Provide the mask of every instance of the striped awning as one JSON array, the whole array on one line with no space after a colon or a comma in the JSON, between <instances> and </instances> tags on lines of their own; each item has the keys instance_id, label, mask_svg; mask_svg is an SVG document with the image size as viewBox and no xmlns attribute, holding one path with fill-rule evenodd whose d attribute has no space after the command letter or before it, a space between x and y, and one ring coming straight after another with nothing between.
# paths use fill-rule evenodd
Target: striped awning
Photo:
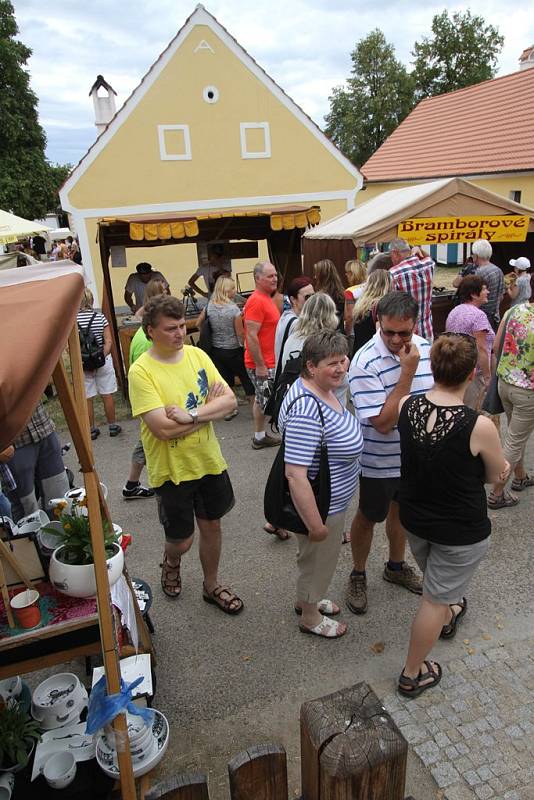
<instances>
[{"instance_id":1,"label":"striped awning","mask_svg":"<svg viewBox=\"0 0 534 800\"><path fill-rule=\"evenodd\" d=\"M125 223L129 224L129 235L131 240L136 241L178 240L186 238L194 238L199 235L199 225L202 221L233 218L269 218L270 229L274 231L304 229L316 225L320 222L320 206L312 206L307 208L249 209L237 209L223 210L219 212L208 212L192 216L188 215L181 217L174 215L170 217L158 219L107 218L100 220L101 224Z\"/></svg>"}]
</instances>

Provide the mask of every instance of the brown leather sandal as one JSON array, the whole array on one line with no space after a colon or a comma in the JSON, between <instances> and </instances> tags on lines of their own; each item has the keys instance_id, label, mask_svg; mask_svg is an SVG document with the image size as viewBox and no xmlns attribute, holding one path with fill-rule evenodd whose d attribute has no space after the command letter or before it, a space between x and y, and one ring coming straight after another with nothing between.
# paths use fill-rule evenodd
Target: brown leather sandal
<instances>
[{"instance_id":1,"label":"brown leather sandal","mask_svg":"<svg viewBox=\"0 0 534 800\"><path fill-rule=\"evenodd\" d=\"M164 593L167 596L174 599L179 597L182 587L180 571L181 562L181 558L179 559L178 564L173 566L168 563L167 554L164 552L163 561L160 565L162 569L161 578L161 586Z\"/></svg>"},{"instance_id":2,"label":"brown leather sandal","mask_svg":"<svg viewBox=\"0 0 534 800\"><path fill-rule=\"evenodd\" d=\"M217 585L210 594L203 583L203 598L205 602L215 605L227 614L234 615L240 613L244 607L243 601L227 586Z\"/></svg>"}]
</instances>

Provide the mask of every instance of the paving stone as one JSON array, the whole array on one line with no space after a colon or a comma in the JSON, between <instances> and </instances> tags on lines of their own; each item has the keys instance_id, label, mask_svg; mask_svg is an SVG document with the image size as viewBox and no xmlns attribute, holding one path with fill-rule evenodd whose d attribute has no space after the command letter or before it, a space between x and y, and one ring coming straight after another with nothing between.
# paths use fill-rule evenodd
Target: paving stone
<instances>
[{"instance_id":1,"label":"paving stone","mask_svg":"<svg viewBox=\"0 0 534 800\"><path fill-rule=\"evenodd\" d=\"M503 775L507 770L507 766L500 758L493 761L491 765L491 769L493 773L497 776Z\"/></svg>"},{"instance_id":2,"label":"paving stone","mask_svg":"<svg viewBox=\"0 0 534 800\"><path fill-rule=\"evenodd\" d=\"M468 667L472 669L483 669L486 667L490 666L490 661L482 652L466 657L465 662Z\"/></svg>"},{"instance_id":3,"label":"paving stone","mask_svg":"<svg viewBox=\"0 0 534 800\"><path fill-rule=\"evenodd\" d=\"M490 723L483 717L479 719L475 723L477 728L482 734L490 729Z\"/></svg>"},{"instance_id":4,"label":"paving stone","mask_svg":"<svg viewBox=\"0 0 534 800\"><path fill-rule=\"evenodd\" d=\"M487 784L482 784L481 786L476 786L474 790L477 797L481 800L487 800L495 796L492 788Z\"/></svg>"},{"instance_id":5,"label":"paving stone","mask_svg":"<svg viewBox=\"0 0 534 800\"><path fill-rule=\"evenodd\" d=\"M462 774L464 779L470 786L474 786L481 783L482 781L476 770L470 770Z\"/></svg>"},{"instance_id":6,"label":"paving stone","mask_svg":"<svg viewBox=\"0 0 534 800\"><path fill-rule=\"evenodd\" d=\"M505 729L507 735L513 738L522 738L525 732L517 725L511 725Z\"/></svg>"},{"instance_id":7,"label":"paving stone","mask_svg":"<svg viewBox=\"0 0 534 800\"><path fill-rule=\"evenodd\" d=\"M439 748L444 748L451 744L451 741L448 736L444 733L439 733L434 736L435 741Z\"/></svg>"},{"instance_id":8,"label":"paving stone","mask_svg":"<svg viewBox=\"0 0 534 800\"><path fill-rule=\"evenodd\" d=\"M466 723L465 725L460 725L458 729L461 734L464 738L464 739L468 739L472 737L477 733L476 728L473 723Z\"/></svg>"},{"instance_id":9,"label":"paving stone","mask_svg":"<svg viewBox=\"0 0 534 800\"><path fill-rule=\"evenodd\" d=\"M505 792L503 800L521 800L520 796L515 790L513 791L509 791Z\"/></svg>"},{"instance_id":10,"label":"paving stone","mask_svg":"<svg viewBox=\"0 0 534 800\"><path fill-rule=\"evenodd\" d=\"M431 767L431 772L439 788L444 788L459 781L461 776L450 762L440 762Z\"/></svg>"},{"instance_id":11,"label":"paving stone","mask_svg":"<svg viewBox=\"0 0 534 800\"><path fill-rule=\"evenodd\" d=\"M499 779L494 777L489 782L489 784L493 789L499 798L503 796L504 791L504 787L502 783Z\"/></svg>"},{"instance_id":12,"label":"paving stone","mask_svg":"<svg viewBox=\"0 0 534 800\"><path fill-rule=\"evenodd\" d=\"M468 746L463 742L459 742L455 744L455 746L458 752L462 755L466 755L470 752Z\"/></svg>"},{"instance_id":13,"label":"paving stone","mask_svg":"<svg viewBox=\"0 0 534 800\"><path fill-rule=\"evenodd\" d=\"M457 769L457 770L463 774L465 772L473 769L473 762L467 756L463 756L456 761L454 765Z\"/></svg>"},{"instance_id":14,"label":"paving stone","mask_svg":"<svg viewBox=\"0 0 534 800\"><path fill-rule=\"evenodd\" d=\"M439 747L431 739L414 747L415 752L419 755L425 766L429 766L430 764L434 764L439 761L441 755Z\"/></svg>"},{"instance_id":15,"label":"paving stone","mask_svg":"<svg viewBox=\"0 0 534 800\"><path fill-rule=\"evenodd\" d=\"M483 765L477 769L478 774L483 782L488 782L492 777L492 771L487 765Z\"/></svg>"},{"instance_id":16,"label":"paving stone","mask_svg":"<svg viewBox=\"0 0 534 800\"><path fill-rule=\"evenodd\" d=\"M475 767L477 768L487 763L488 757L487 753L477 749L472 749L470 753L470 757Z\"/></svg>"},{"instance_id":17,"label":"paving stone","mask_svg":"<svg viewBox=\"0 0 534 800\"><path fill-rule=\"evenodd\" d=\"M406 724L410 723L412 721L409 713L405 710L401 710L392 713L391 715L394 721L399 727Z\"/></svg>"},{"instance_id":18,"label":"paving stone","mask_svg":"<svg viewBox=\"0 0 534 800\"><path fill-rule=\"evenodd\" d=\"M422 742L428 738L428 733L424 725L408 724L402 727L402 732L406 739L410 744L417 744Z\"/></svg>"},{"instance_id":19,"label":"paving stone","mask_svg":"<svg viewBox=\"0 0 534 800\"><path fill-rule=\"evenodd\" d=\"M445 748L445 753L450 760L455 761L459 758L459 752L457 748L453 745L449 746Z\"/></svg>"},{"instance_id":20,"label":"paving stone","mask_svg":"<svg viewBox=\"0 0 534 800\"><path fill-rule=\"evenodd\" d=\"M465 711L468 707L466 701L462 699L458 700L456 700L451 703L453 709L457 712Z\"/></svg>"},{"instance_id":21,"label":"paving stone","mask_svg":"<svg viewBox=\"0 0 534 800\"><path fill-rule=\"evenodd\" d=\"M470 787L467 787L464 782L452 785L446 788L445 793L443 796L443 800L473 800L473 793Z\"/></svg>"},{"instance_id":22,"label":"paving stone","mask_svg":"<svg viewBox=\"0 0 534 800\"><path fill-rule=\"evenodd\" d=\"M479 743L485 747L490 748L494 747L496 743L495 739L492 735L488 734L483 734L479 739Z\"/></svg>"}]
</instances>

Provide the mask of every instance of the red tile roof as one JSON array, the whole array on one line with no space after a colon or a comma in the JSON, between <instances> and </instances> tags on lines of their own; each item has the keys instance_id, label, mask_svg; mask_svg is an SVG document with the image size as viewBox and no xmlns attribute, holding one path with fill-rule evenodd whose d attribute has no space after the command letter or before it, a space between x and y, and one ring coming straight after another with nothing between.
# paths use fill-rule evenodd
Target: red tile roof
<instances>
[{"instance_id":1,"label":"red tile roof","mask_svg":"<svg viewBox=\"0 0 534 800\"><path fill-rule=\"evenodd\" d=\"M529 170L534 170L534 67L459 90L423 100L417 106L361 168L367 181L378 181L472 175Z\"/></svg>"}]
</instances>

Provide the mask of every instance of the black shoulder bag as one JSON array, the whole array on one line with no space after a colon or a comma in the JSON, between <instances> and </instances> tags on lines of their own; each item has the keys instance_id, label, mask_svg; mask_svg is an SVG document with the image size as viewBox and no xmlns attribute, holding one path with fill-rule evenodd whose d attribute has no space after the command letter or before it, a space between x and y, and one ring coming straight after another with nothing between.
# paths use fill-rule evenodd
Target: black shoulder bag
<instances>
[{"instance_id":1,"label":"black shoulder bag","mask_svg":"<svg viewBox=\"0 0 534 800\"><path fill-rule=\"evenodd\" d=\"M487 391L481 406L482 410L491 415L497 415L504 412L504 408L498 392L498 378L497 371L502 353L506 332L511 315L511 308L504 318L506 322L496 355L495 370L490 379Z\"/></svg>"},{"instance_id":2,"label":"black shoulder bag","mask_svg":"<svg viewBox=\"0 0 534 800\"><path fill-rule=\"evenodd\" d=\"M208 307L206 304L205 311L205 317L200 327L198 342L198 345L206 354L211 355L213 348L213 340L211 323L209 319L208 311Z\"/></svg>"},{"instance_id":3,"label":"black shoulder bag","mask_svg":"<svg viewBox=\"0 0 534 800\"><path fill-rule=\"evenodd\" d=\"M264 511L265 519L274 527L286 529L293 532L308 535L308 529L300 517L292 500L287 479L285 475L285 431L281 444L273 463L268 477L264 495ZM331 496L330 471L327 445L325 437L325 424L323 414L319 403L313 395L309 393L297 396L288 406L287 414L296 401L304 397L312 397L317 404L322 426L322 437L319 445L320 453L318 474L310 482L321 518L325 522L329 511Z\"/></svg>"},{"instance_id":4,"label":"black shoulder bag","mask_svg":"<svg viewBox=\"0 0 534 800\"><path fill-rule=\"evenodd\" d=\"M280 349L279 356L273 380L272 389L269 398L268 398L264 408L264 414L268 417L272 417L276 402L275 395L276 389L279 382L282 369L282 358L284 347L288 338L292 325L297 319L297 317L291 317L289 320L284 331Z\"/></svg>"}]
</instances>

